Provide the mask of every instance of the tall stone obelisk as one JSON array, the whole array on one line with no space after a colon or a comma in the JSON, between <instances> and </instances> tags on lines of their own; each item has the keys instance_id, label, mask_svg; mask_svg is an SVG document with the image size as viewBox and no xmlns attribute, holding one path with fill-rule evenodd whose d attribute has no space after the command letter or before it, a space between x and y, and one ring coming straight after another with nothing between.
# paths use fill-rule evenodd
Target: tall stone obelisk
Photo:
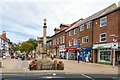
<instances>
[{"instance_id":1,"label":"tall stone obelisk","mask_svg":"<svg viewBox=\"0 0 120 80\"><path fill-rule=\"evenodd\" d=\"M43 30L43 54L42 52L43 56L41 57L45 58L46 53L47 55L46 43L46 29L47 31L46 21L47 21L45 17L44 21Z\"/></svg>"}]
</instances>

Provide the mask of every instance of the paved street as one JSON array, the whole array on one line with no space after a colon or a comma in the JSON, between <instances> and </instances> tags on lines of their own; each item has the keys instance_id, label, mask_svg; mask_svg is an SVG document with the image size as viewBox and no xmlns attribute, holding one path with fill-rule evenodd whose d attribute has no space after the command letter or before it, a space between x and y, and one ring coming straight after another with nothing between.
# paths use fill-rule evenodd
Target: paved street
<instances>
[{"instance_id":1,"label":"paved street","mask_svg":"<svg viewBox=\"0 0 120 80\"><path fill-rule=\"evenodd\" d=\"M47 80L45 79L49 80L47 79L52 80L64 80L65 79L66 80L66 78L72 80L70 79L75 80L118 80L118 76L116 75L111 75L107 74L109 75L97 74L58 74L60 73L54 74L50 74L52 73L46 74L31 74L27 73L29 74L3 74L2 77L3 78L6 80Z\"/></svg>"},{"instance_id":2,"label":"paved street","mask_svg":"<svg viewBox=\"0 0 120 80\"><path fill-rule=\"evenodd\" d=\"M28 61L30 60L23 60L23 61L19 59L14 59L8 58L3 60L2 59L3 64L2 73L12 73L10 72L17 73L27 73L25 72L30 73L34 73L45 72L43 73L47 72L45 73L50 72L55 72L64 73L73 74L77 74L81 73L82 74L87 74L85 73L90 74L118 74L118 68L117 66L113 68L112 65L107 65L92 63L87 63L83 62L77 63L77 61L71 60L57 59L55 60L62 61L63 61L65 65L65 66L64 70L48 70L50 71L46 70L44 70L40 71L42 70L36 71L29 71L28 66L31 61L32 60Z\"/></svg>"},{"instance_id":3,"label":"paved street","mask_svg":"<svg viewBox=\"0 0 120 80\"><path fill-rule=\"evenodd\" d=\"M72 73L84 73L97 74L118 74L118 67L113 68L112 65L106 65L94 63L90 63L82 62L78 63L77 61L71 60L60 60L64 62L65 66L65 72Z\"/></svg>"},{"instance_id":4,"label":"paved street","mask_svg":"<svg viewBox=\"0 0 120 80\"><path fill-rule=\"evenodd\" d=\"M31 78L48 78L48 76L54 78L71 78L69 77L74 78L88 78L85 80L95 80L101 78L106 78L104 79L111 78L108 80L116 80L114 79L118 78L118 67L113 68L111 65L105 65L93 63L87 63L83 62L77 63L77 61L71 60L57 59L55 60L62 61L63 61L65 65L65 69L63 70L45 70L29 71L28 68L28 64L32 61L30 60L31 61L25 60L21 61L20 59L14 59L8 58L3 60L2 59L3 65L3 67L1 71L2 73L2 77L1 75L2 79L4 77L9 78L13 77L11 78L19 77L28 78L29 76L29 80ZM30 75L33 75L33 77L30 77ZM11 73L13 74L10 74ZM16 74L17 73L19 74Z\"/></svg>"},{"instance_id":5,"label":"paved street","mask_svg":"<svg viewBox=\"0 0 120 80\"><path fill-rule=\"evenodd\" d=\"M25 60L22 61L21 59L12 59L8 57L7 59L2 59L2 63L3 67L2 70L3 74L5 71L6 73L9 72L17 72L15 71L19 72L23 72L28 71L28 66L30 62L31 61Z\"/></svg>"}]
</instances>

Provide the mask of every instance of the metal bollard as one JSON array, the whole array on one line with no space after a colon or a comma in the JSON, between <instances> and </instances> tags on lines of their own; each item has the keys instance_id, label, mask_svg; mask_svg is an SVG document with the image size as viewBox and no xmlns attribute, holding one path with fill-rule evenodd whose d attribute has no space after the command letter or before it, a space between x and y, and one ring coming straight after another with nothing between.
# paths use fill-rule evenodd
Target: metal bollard
<instances>
[{"instance_id":1,"label":"metal bollard","mask_svg":"<svg viewBox=\"0 0 120 80\"><path fill-rule=\"evenodd\" d=\"M0 60L0 69L2 66L2 62Z\"/></svg>"}]
</instances>

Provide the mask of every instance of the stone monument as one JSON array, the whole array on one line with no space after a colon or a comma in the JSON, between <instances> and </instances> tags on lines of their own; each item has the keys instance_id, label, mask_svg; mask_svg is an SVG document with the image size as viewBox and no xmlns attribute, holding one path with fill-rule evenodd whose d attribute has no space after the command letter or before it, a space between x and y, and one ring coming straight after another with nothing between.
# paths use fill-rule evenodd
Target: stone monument
<instances>
[{"instance_id":1,"label":"stone monument","mask_svg":"<svg viewBox=\"0 0 120 80\"><path fill-rule=\"evenodd\" d=\"M43 32L43 40L41 37L37 37L38 46L37 47L37 51L36 49L38 56L38 61L37 59L38 69L48 69L49 66L49 69L52 69L54 67L50 67L54 64L53 61L49 60L47 57L47 49L46 40L47 42L46 37L46 28L47 30L46 21L48 20L44 19ZM47 65L47 68L44 67L46 67Z\"/></svg>"},{"instance_id":2,"label":"stone monument","mask_svg":"<svg viewBox=\"0 0 120 80\"><path fill-rule=\"evenodd\" d=\"M38 45L36 51L38 59L42 59L42 55L43 49L42 43L43 41L39 38L41 37L37 37L37 43Z\"/></svg>"},{"instance_id":3,"label":"stone monument","mask_svg":"<svg viewBox=\"0 0 120 80\"><path fill-rule=\"evenodd\" d=\"M36 51L38 55L39 59L46 58L47 51L46 46L46 28L47 30L46 21L48 20L44 19L43 32L43 39L40 38L42 37L37 37L38 46L37 47Z\"/></svg>"},{"instance_id":4,"label":"stone monument","mask_svg":"<svg viewBox=\"0 0 120 80\"><path fill-rule=\"evenodd\" d=\"M47 53L47 50L46 47L47 49L46 44L46 28L47 30L46 21L47 21L45 17L44 21L43 32L43 48L42 57L45 58Z\"/></svg>"}]
</instances>

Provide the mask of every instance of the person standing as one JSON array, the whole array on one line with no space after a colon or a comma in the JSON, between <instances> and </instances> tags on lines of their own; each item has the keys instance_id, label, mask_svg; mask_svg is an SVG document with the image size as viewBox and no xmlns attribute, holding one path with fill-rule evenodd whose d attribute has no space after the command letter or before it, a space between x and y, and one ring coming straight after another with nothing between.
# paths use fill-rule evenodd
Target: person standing
<instances>
[{"instance_id":1,"label":"person standing","mask_svg":"<svg viewBox=\"0 0 120 80\"><path fill-rule=\"evenodd\" d=\"M51 58L53 61L54 56L52 53Z\"/></svg>"}]
</instances>

